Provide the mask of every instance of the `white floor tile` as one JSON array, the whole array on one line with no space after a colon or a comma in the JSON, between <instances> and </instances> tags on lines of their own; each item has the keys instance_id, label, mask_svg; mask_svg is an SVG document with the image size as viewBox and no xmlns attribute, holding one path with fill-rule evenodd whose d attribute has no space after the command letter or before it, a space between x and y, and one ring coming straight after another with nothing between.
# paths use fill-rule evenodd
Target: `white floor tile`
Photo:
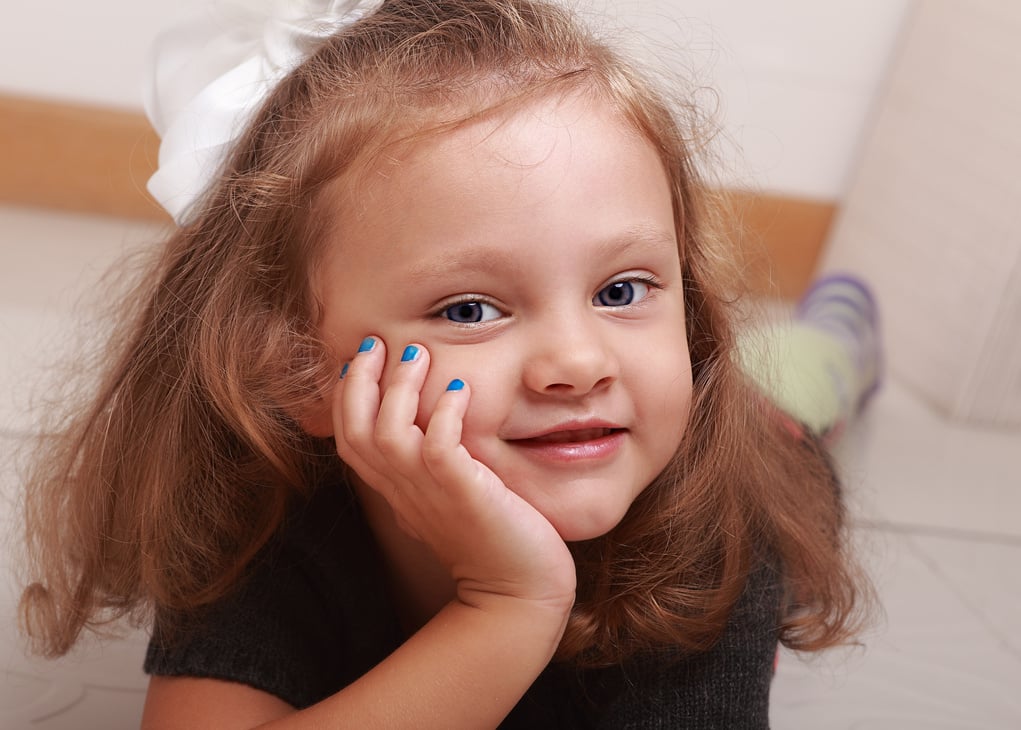
<instances>
[{"instance_id":1,"label":"white floor tile","mask_svg":"<svg viewBox=\"0 0 1021 730\"><path fill-rule=\"evenodd\" d=\"M897 381L888 381L869 405L860 420L855 422L835 449L847 489L849 499L861 518L900 525L944 529L954 531L1021 537L1021 430L993 429L952 421L933 410Z\"/></svg>"},{"instance_id":2,"label":"white floor tile","mask_svg":"<svg viewBox=\"0 0 1021 730\"><path fill-rule=\"evenodd\" d=\"M11 730L80 730L84 728L102 728L106 730L133 730L139 726L144 702L147 679L140 669L145 644L138 638L80 650L81 658L65 659L42 666L34 663L27 667L4 671L0 678L0 727Z\"/></svg>"},{"instance_id":3,"label":"white floor tile","mask_svg":"<svg viewBox=\"0 0 1021 730\"><path fill-rule=\"evenodd\" d=\"M105 642L87 641L70 656L54 662L28 658L17 630L17 604L20 586L14 577L14 562L19 556L17 479L14 459L26 441L23 435L36 430L37 422L33 409L55 392L44 383L59 382L83 366L67 358L88 338L96 310L120 282L116 278L97 284L110 265L129 251L143 248L160 234L157 226L97 217L60 214L40 210L0 207L0 366L0 609L0 728L7 730L80 730L84 728L137 729L147 680L141 670L144 636L130 632L126 638Z\"/></svg>"},{"instance_id":4,"label":"white floor tile","mask_svg":"<svg viewBox=\"0 0 1021 730\"><path fill-rule=\"evenodd\" d=\"M864 637L864 647L829 652L805 661L790 653L783 654L772 692L771 722L777 730L809 728L816 730L977 730L1015 730L1021 726L1021 660L961 597L955 584L950 584L922 555L914 537L900 533L874 533L861 536L874 552L869 564L882 600L885 619ZM1017 588L999 581L1000 589L990 589L986 599L1015 606ZM1001 564L1017 555L1012 545L988 557ZM1004 626L1016 635L1021 629L1021 619L1015 616Z\"/></svg>"},{"instance_id":5,"label":"white floor tile","mask_svg":"<svg viewBox=\"0 0 1021 730\"><path fill-rule=\"evenodd\" d=\"M910 537L910 543L915 554L948 588L971 613L973 622L983 628L1021 663L1021 542L1001 543L921 535ZM1015 676L1016 686L1021 694L1021 670Z\"/></svg>"},{"instance_id":6,"label":"white floor tile","mask_svg":"<svg viewBox=\"0 0 1021 730\"><path fill-rule=\"evenodd\" d=\"M0 727L4 730L76 730L96 728L127 730L138 727L147 679L141 669L145 645L144 633L122 628L119 638L102 641L87 639L67 657L52 661L26 656L25 643L17 629L17 607L21 588L15 565L20 557L17 486L10 455L24 443L24 439L0 435L0 544L3 548L0 552Z\"/></svg>"}]
</instances>

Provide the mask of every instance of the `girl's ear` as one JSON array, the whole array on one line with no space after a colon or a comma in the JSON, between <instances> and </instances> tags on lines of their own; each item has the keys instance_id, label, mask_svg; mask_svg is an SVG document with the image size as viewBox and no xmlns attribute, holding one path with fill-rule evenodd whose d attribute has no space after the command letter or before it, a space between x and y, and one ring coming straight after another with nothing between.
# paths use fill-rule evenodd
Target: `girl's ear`
<instances>
[{"instance_id":1,"label":"girl's ear","mask_svg":"<svg viewBox=\"0 0 1021 730\"><path fill-rule=\"evenodd\" d=\"M319 438L326 438L334 435L334 427L332 411L332 405L334 389L337 383L337 375L332 369L328 368L317 373L314 389L314 395L307 395L301 398L300 402L294 403L288 408L289 414L306 434Z\"/></svg>"},{"instance_id":2,"label":"girl's ear","mask_svg":"<svg viewBox=\"0 0 1021 730\"><path fill-rule=\"evenodd\" d=\"M332 410L334 391L338 381L339 370L333 367L334 358L327 352L320 352L320 343L311 343L310 348L289 372L282 373L279 377L293 380L296 372L301 374L298 377L301 395L290 401L285 408L287 413L307 435L318 438L326 438L334 436L334 428ZM319 360L319 365L312 371L300 366L311 360Z\"/></svg>"},{"instance_id":3,"label":"girl's ear","mask_svg":"<svg viewBox=\"0 0 1021 730\"><path fill-rule=\"evenodd\" d=\"M334 435L334 426L332 414L331 392L327 391L314 400L310 402L303 408L303 412L296 414L297 423L308 435L320 438L330 437Z\"/></svg>"}]
</instances>

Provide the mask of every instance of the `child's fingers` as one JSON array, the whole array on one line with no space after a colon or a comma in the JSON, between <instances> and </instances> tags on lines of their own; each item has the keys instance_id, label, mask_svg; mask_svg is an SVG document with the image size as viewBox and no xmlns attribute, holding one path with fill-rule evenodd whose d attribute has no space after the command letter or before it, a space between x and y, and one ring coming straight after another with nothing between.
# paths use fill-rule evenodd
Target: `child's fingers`
<instances>
[{"instance_id":1,"label":"child's fingers","mask_svg":"<svg viewBox=\"0 0 1021 730\"><path fill-rule=\"evenodd\" d=\"M381 399L379 383L385 361L385 346L381 339L367 336L360 346L358 352L342 371L341 381L336 388L333 403L333 414L334 430L339 450L345 445L363 454L371 447Z\"/></svg>"},{"instance_id":2,"label":"child's fingers","mask_svg":"<svg viewBox=\"0 0 1021 730\"><path fill-rule=\"evenodd\" d=\"M381 454L400 471L417 471L421 469L419 457L423 433L416 424L421 390L425 381L429 363L429 354L423 346L412 344L404 348L398 362L392 367L385 391L382 395L376 425L375 444Z\"/></svg>"},{"instance_id":3,"label":"child's fingers","mask_svg":"<svg viewBox=\"0 0 1021 730\"><path fill-rule=\"evenodd\" d=\"M470 456L461 444L463 422L470 398L470 387L458 378L449 383L446 391L439 399L432 413L421 447L422 459L426 467L439 483L456 483L464 478L463 470L465 460L471 461Z\"/></svg>"}]
</instances>

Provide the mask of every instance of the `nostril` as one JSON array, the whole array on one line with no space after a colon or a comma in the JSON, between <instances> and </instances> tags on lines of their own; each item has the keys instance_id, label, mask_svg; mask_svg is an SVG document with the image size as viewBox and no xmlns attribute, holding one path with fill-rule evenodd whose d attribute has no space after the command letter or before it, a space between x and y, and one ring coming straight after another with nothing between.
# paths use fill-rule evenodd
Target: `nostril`
<instances>
[{"instance_id":1,"label":"nostril","mask_svg":"<svg viewBox=\"0 0 1021 730\"><path fill-rule=\"evenodd\" d=\"M544 386L543 390L548 393L552 394L573 395L583 395L607 387L613 382L614 378L610 376L599 377L594 383L591 379L585 380L577 379L573 382L558 382L550 383Z\"/></svg>"},{"instance_id":2,"label":"nostril","mask_svg":"<svg viewBox=\"0 0 1021 730\"><path fill-rule=\"evenodd\" d=\"M545 390L554 392L567 391L571 390L573 386L565 383L553 383L545 386Z\"/></svg>"}]
</instances>

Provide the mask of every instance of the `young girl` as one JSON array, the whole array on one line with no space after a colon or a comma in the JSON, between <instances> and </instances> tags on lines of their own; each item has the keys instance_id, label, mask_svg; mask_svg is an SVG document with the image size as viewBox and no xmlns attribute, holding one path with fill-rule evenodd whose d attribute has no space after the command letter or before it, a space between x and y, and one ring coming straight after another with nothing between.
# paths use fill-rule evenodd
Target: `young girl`
<instances>
[{"instance_id":1,"label":"young girl","mask_svg":"<svg viewBox=\"0 0 1021 730\"><path fill-rule=\"evenodd\" d=\"M323 8L322 23L277 17L254 69L283 68L282 78L240 83L183 109L259 106L221 162L211 141L195 161L160 160L174 180L154 189L180 222L130 303L97 393L39 453L29 492L28 528L38 576L22 597L26 629L50 656L67 652L82 631L129 612L154 622L145 668L152 675L143 724L148 727L765 728L776 643L814 651L850 638L862 589L845 555L843 512L827 460L813 438L796 436L735 365L730 292L683 121L641 75L557 8L534 0L387 0L381 7ZM198 117L166 132L165 143L228 125ZM323 41L299 54L294 38L303 27Z\"/></svg>"}]
</instances>

